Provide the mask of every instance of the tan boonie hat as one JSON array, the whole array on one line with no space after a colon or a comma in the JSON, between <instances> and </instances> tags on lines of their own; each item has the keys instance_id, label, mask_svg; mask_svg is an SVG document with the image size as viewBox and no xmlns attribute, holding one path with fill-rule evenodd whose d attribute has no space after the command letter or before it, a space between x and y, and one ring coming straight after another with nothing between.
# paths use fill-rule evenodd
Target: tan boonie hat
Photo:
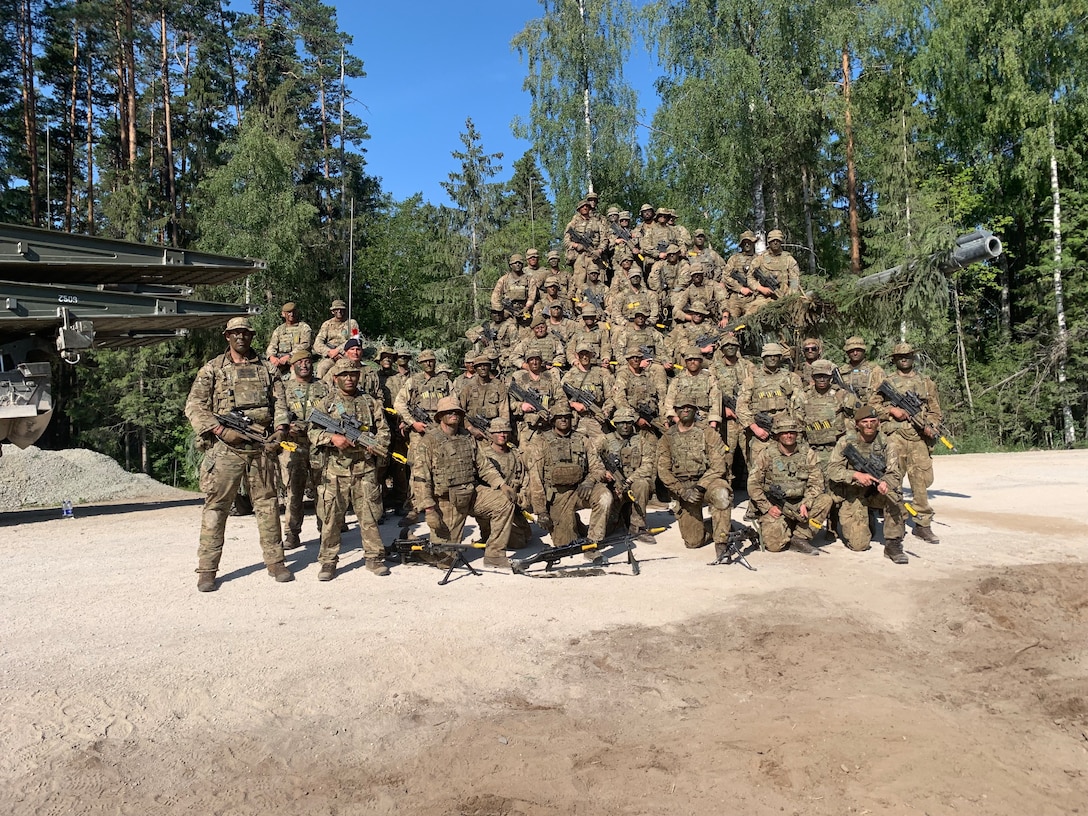
<instances>
[{"instance_id":1,"label":"tan boonie hat","mask_svg":"<svg viewBox=\"0 0 1088 816\"><path fill-rule=\"evenodd\" d=\"M289 361L291 365L292 365L303 360L312 360L312 356L310 352L304 349L299 349L292 354Z\"/></svg>"},{"instance_id":2,"label":"tan boonie hat","mask_svg":"<svg viewBox=\"0 0 1088 816\"><path fill-rule=\"evenodd\" d=\"M463 358L463 365L474 365L476 355L471 352L466 352Z\"/></svg>"},{"instance_id":3,"label":"tan boonie hat","mask_svg":"<svg viewBox=\"0 0 1088 816\"><path fill-rule=\"evenodd\" d=\"M772 427L772 432L776 434L789 431L801 433L802 427L799 421L785 411L775 416Z\"/></svg>"},{"instance_id":4,"label":"tan boonie hat","mask_svg":"<svg viewBox=\"0 0 1088 816\"><path fill-rule=\"evenodd\" d=\"M763 357L775 355L784 355L785 351L781 345L777 343L767 343L762 348L760 356Z\"/></svg>"},{"instance_id":5,"label":"tan boonie hat","mask_svg":"<svg viewBox=\"0 0 1088 816\"><path fill-rule=\"evenodd\" d=\"M543 313L538 313L533 319L530 325L530 328L535 328L542 325L545 325L547 321Z\"/></svg>"},{"instance_id":6,"label":"tan boonie hat","mask_svg":"<svg viewBox=\"0 0 1088 816\"><path fill-rule=\"evenodd\" d=\"M588 200L599 200L599 195L596 191L591 191L586 194L585 198L588 202Z\"/></svg>"},{"instance_id":7,"label":"tan boonie hat","mask_svg":"<svg viewBox=\"0 0 1088 816\"><path fill-rule=\"evenodd\" d=\"M575 209L576 211L589 206L589 200L583 199L577 203Z\"/></svg>"},{"instance_id":8,"label":"tan boonie hat","mask_svg":"<svg viewBox=\"0 0 1088 816\"><path fill-rule=\"evenodd\" d=\"M684 308L684 311L691 313L697 313L705 316L710 314L708 307L703 301L698 300L694 300Z\"/></svg>"},{"instance_id":9,"label":"tan boonie hat","mask_svg":"<svg viewBox=\"0 0 1088 816\"><path fill-rule=\"evenodd\" d=\"M357 373L361 372L361 366L360 362L345 357L340 359L333 368L332 373L334 377L347 373L355 372Z\"/></svg>"},{"instance_id":10,"label":"tan boonie hat","mask_svg":"<svg viewBox=\"0 0 1088 816\"><path fill-rule=\"evenodd\" d=\"M510 256L508 263L511 265L517 263L524 263L524 259L522 255L515 253Z\"/></svg>"},{"instance_id":11,"label":"tan boonie hat","mask_svg":"<svg viewBox=\"0 0 1088 816\"><path fill-rule=\"evenodd\" d=\"M241 329L254 334L254 331L248 317L234 317L227 322L224 333Z\"/></svg>"},{"instance_id":12,"label":"tan boonie hat","mask_svg":"<svg viewBox=\"0 0 1088 816\"><path fill-rule=\"evenodd\" d=\"M630 211L620 211L618 220L632 220L632 215Z\"/></svg>"},{"instance_id":13,"label":"tan boonie hat","mask_svg":"<svg viewBox=\"0 0 1088 816\"><path fill-rule=\"evenodd\" d=\"M378 351L379 358L385 356L390 356L394 357L398 356L398 352L395 351L392 347L388 346L381 346Z\"/></svg>"},{"instance_id":14,"label":"tan boonie hat","mask_svg":"<svg viewBox=\"0 0 1088 816\"><path fill-rule=\"evenodd\" d=\"M557 397L548 407L548 411L553 417L564 416L572 416L572 410L569 403L565 397Z\"/></svg>"},{"instance_id":15,"label":"tan boonie hat","mask_svg":"<svg viewBox=\"0 0 1088 816\"><path fill-rule=\"evenodd\" d=\"M834 365L831 361L824 359L819 359L812 363L811 370L813 375L821 375L832 376L835 369Z\"/></svg>"},{"instance_id":16,"label":"tan boonie hat","mask_svg":"<svg viewBox=\"0 0 1088 816\"><path fill-rule=\"evenodd\" d=\"M464 410L455 396L448 396L439 400L435 409L434 417L437 421L443 414L455 411L459 412L463 414Z\"/></svg>"},{"instance_id":17,"label":"tan boonie hat","mask_svg":"<svg viewBox=\"0 0 1088 816\"><path fill-rule=\"evenodd\" d=\"M297 305L293 302L287 302L282 306L281 311L283 313L295 311L297 310Z\"/></svg>"},{"instance_id":18,"label":"tan boonie hat","mask_svg":"<svg viewBox=\"0 0 1088 816\"><path fill-rule=\"evenodd\" d=\"M706 236L706 232L703 228L699 228L694 231L693 236Z\"/></svg>"},{"instance_id":19,"label":"tan boonie hat","mask_svg":"<svg viewBox=\"0 0 1088 816\"><path fill-rule=\"evenodd\" d=\"M842 351L847 352L857 349L866 350L867 346L862 337L858 336L853 336L846 339Z\"/></svg>"},{"instance_id":20,"label":"tan boonie hat","mask_svg":"<svg viewBox=\"0 0 1088 816\"><path fill-rule=\"evenodd\" d=\"M634 357L644 357L641 347L637 345L630 345L625 352L625 360Z\"/></svg>"},{"instance_id":21,"label":"tan boonie hat","mask_svg":"<svg viewBox=\"0 0 1088 816\"><path fill-rule=\"evenodd\" d=\"M434 351L429 349L424 349L420 354L417 359L418 362L437 361L437 358Z\"/></svg>"},{"instance_id":22,"label":"tan boonie hat","mask_svg":"<svg viewBox=\"0 0 1088 816\"><path fill-rule=\"evenodd\" d=\"M486 353L482 353L477 355L473 357L473 363L477 366L486 364L489 365L492 363L492 357ZM467 354L466 357L467 360Z\"/></svg>"},{"instance_id":23,"label":"tan boonie hat","mask_svg":"<svg viewBox=\"0 0 1088 816\"><path fill-rule=\"evenodd\" d=\"M531 248L526 251L526 257L528 258L535 257L539 257L539 252L536 248Z\"/></svg>"},{"instance_id":24,"label":"tan boonie hat","mask_svg":"<svg viewBox=\"0 0 1088 816\"><path fill-rule=\"evenodd\" d=\"M680 252L680 247L676 244L673 243L668 245L666 249L666 254L674 254Z\"/></svg>"},{"instance_id":25,"label":"tan boonie hat","mask_svg":"<svg viewBox=\"0 0 1088 816\"><path fill-rule=\"evenodd\" d=\"M650 204L647 203L642 205L639 211L641 215L641 213L648 211L655 212L654 207Z\"/></svg>"},{"instance_id":26,"label":"tan boonie hat","mask_svg":"<svg viewBox=\"0 0 1088 816\"><path fill-rule=\"evenodd\" d=\"M767 238L768 242L776 240L780 241L784 241L784 235L782 231L777 229L769 231Z\"/></svg>"},{"instance_id":27,"label":"tan boonie hat","mask_svg":"<svg viewBox=\"0 0 1088 816\"><path fill-rule=\"evenodd\" d=\"M553 286L559 287L560 283L558 278L554 276L549 276L545 278L544 284L545 288Z\"/></svg>"},{"instance_id":28,"label":"tan boonie hat","mask_svg":"<svg viewBox=\"0 0 1088 816\"><path fill-rule=\"evenodd\" d=\"M615 206L612 206L608 208L606 215L608 216L615 215L619 216L620 212L619 208Z\"/></svg>"},{"instance_id":29,"label":"tan boonie hat","mask_svg":"<svg viewBox=\"0 0 1088 816\"><path fill-rule=\"evenodd\" d=\"M909 343L903 342L895 345L892 350L890 357L915 355L915 348Z\"/></svg>"},{"instance_id":30,"label":"tan boonie hat","mask_svg":"<svg viewBox=\"0 0 1088 816\"><path fill-rule=\"evenodd\" d=\"M338 309L347 309L347 305L346 302L340 299L337 299L332 301L330 308L330 311Z\"/></svg>"}]
</instances>

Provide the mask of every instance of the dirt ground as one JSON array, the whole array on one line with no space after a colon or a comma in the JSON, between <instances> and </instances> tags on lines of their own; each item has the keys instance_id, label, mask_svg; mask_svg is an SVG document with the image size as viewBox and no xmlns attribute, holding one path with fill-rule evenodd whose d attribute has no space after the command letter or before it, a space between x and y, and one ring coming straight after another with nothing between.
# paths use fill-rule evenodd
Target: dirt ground
<instances>
[{"instance_id":1,"label":"dirt ground","mask_svg":"<svg viewBox=\"0 0 1088 816\"><path fill-rule=\"evenodd\" d=\"M277 585L263 572L253 519L231 519L219 592L197 594L193 572L201 502L192 496L77 507L74 521L45 510L4 513L0 654L0 812L15 814L387 814L530 816L573 814L1063 814L1088 812L1088 451L940 457L933 499L941 545L906 539L912 563L895 567L878 546L859 555L832 544L821 557L751 552L754 573L735 566L708 567L712 552L684 550L674 524L654 546L640 547L641 575L634 577L621 557L602 570L565 570L555 577L467 574L441 588L431 566L396 566L384 580L358 568L361 554L354 522L336 581L318 584L314 519L303 528L307 546L288 555L298 581Z\"/></svg>"}]
</instances>

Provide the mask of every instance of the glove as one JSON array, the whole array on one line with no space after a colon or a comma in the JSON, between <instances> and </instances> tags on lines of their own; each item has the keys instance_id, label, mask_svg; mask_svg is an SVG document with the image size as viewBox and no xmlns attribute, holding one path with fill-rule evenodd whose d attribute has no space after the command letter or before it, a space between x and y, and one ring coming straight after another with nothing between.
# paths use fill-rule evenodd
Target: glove
<instances>
[{"instance_id":1,"label":"glove","mask_svg":"<svg viewBox=\"0 0 1088 816\"><path fill-rule=\"evenodd\" d=\"M683 502L694 504L701 504L703 499L704 492L700 487L696 486L687 489L682 492L680 497Z\"/></svg>"},{"instance_id":2,"label":"glove","mask_svg":"<svg viewBox=\"0 0 1088 816\"><path fill-rule=\"evenodd\" d=\"M518 500L518 495L516 490L508 484L503 484L500 488L500 492L513 504L517 504Z\"/></svg>"},{"instance_id":3,"label":"glove","mask_svg":"<svg viewBox=\"0 0 1088 816\"><path fill-rule=\"evenodd\" d=\"M283 430L278 430L266 438L264 445L264 450L268 453L277 453L280 448L280 442L283 441L286 435Z\"/></svg>"},{"instance_id":4,"label":"glove","mask_svg":"<svg viewBox=\"0 0 1088 816\"><path fill-rule=\"evenodd\" d=\"M553 532L554 526L549 514L545 512L537 515L536 522L542 529L549 533Z\"/></svg>"},{"instance_id":5,"label":"glove","mask_svg":"<svg viewBox=\"0 0 1088 816\"><path fill-rule=\"evenodd\" d=\"M578 485L576 492L580 501L588 502L592 496L593 490L596 482L591 479L587 479Z\"/></svg>"},{"instance_id":6,"label":"glove","mask_svg":"<svg viewBox=\"0 0 1088 816\"><path fill-rule=\"evenodd\" d=\"M222 441L231 446L238 446L249 440L241 433L230 428L223 428L223 429L219 436Z\"/></svg>"}]
</instances>

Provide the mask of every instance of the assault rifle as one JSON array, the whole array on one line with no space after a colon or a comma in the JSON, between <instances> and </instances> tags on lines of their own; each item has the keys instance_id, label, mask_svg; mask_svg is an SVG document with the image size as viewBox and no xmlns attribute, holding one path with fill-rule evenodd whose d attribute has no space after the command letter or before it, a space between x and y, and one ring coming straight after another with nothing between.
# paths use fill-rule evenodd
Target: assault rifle
<instances>
[{"instance_id":1,"label":"assault rifle","mask_svg":"<svg viewBox=\"0 0 1088 816\"><path fill-rule=\"evenodd\" d=\"M641 403L633 407L636 415L647 422L655 433L659 437L668 430L668 426L656 413L648 403Z\"/></svg>"},{"instance_id":2,"label":"assault rifle","mask_svg":"<svg viewBox=\"0 0 1088 816\"><path fill-rule=\"evenodd\" d=\"M387 557L397 558L404 564L410 558L424 556L452 556L453 560L448 566L443 577L437 584L443 586L448 583L454 570L460 565L476 576L482 575L465 559L465 552L474 549L485 549L485 543L475 542L469 544L437 543L431 542L429 534L414 538L397 538L386 549Z\"/></svg>"},{"instance_id":3,"label":"assault rifle","mask_svg":"<svg viewBox=\"0 0 1088 816\"><path fill-rule=\"evenodd\" d=\"M566 233L571 239L575 243L581 246L594 257L598 257L599 254L593 241L583 233L575 230L569 226Z\"/></svg>"},{"instance_id":4,"label":"assault rifle","mask_svg":"<svg viewBox=\"0 0 1088 816\"><path fill-rule=\"evenodd\" d=\"M591 542L588 538L580 537L565 545L554 547L545 547L538 553L520 558L511 559L511 567L514 574L527 574L528 567L537 563L546 562L545 572L550 571L555 564L566 558L581 554L596 554L592 561L592 566L606 566L608 562L601 552L611 544L621 542L626 545L627 562L631 567L633 575L640 575L640 566L634 555L634 539L629 533L607 537L602 542Z\"/></svg>"},{"instance_id":5,"label":"assault rifle","mask_svg":"<svg viewBox=\"0 0 1088 816\"><path fill-rule=\"evenodd\" d=\"M950 434L943 425L935 425L924 420L921 415L923 408L919 396L911 391L904 393L900 392L886 380L878 387L878 393L891 404L907 412L911 423L921 431L925 431L932 434L938 441L952 451L956 450L953 444L948 438Z\"/></svg>"},{"instance_id":6,"label":"assault rifle","mask_svg":"<svg viewBox=\"0 0 1088 816\"><path fill-rule=\"evenodd\" d=\"M434 427L434 421L430 412L420 406L412 405L408 405L409 413L413 422L419 422L425 425L427 429Z\"/></svg>"},{"instance_id":7,"label":"assault rifle","mask_svg":"<svg viewBox=\"0 0 1088 816\"><path fill-rule=\"evenodd\" d=\"M748 286L747 272L750 267L750 265L743 270L743 271L735 269L731 270L730 275L737 283L744 287Z\"/></svg>"},{"instance_id":8,"label":"assault rifle","mask_svg":"<svg viewBox=\"0 0 1088 816\"><path fill-rule=\"evenodd\" d=\"M613 426L611 421L601 407L597 404L596 397L590 392L584 389L576 387L569 383L563 383L562 388L569 401L582 403L593 417L604 425Z\"/></svg>"},{"instance_id":9,"label":"assault rifle","mask_svg":"<svg viewBox=\"0 0 1088 816\"><path fill-rule=\"evenodd\" d=\"M777 291L779 287L780 283L777 276L773 273L764 271L758 267L753 270L754 276L760 285L772 290L771 297L775 298L779 297Z\"/></svg>"},{"instance_id":10,"label":"assault rifle","mask_svg":"<svg viewBox=\"0 0 1088 816\"><path fill-rule=\"evenodd\" d=\"M502 308L512 316L520 314L523 319L529 319L532 315L526 308L526 301L522 300L515 301L504 297L501 301Z\"/></svg>"},{"instance_id":11,"label":"assault rifle","mask_svg":"<svg viewBox=\"0 0 1088 816\"><path fill-rule=\"evenodd\" d=\"M832 374L832 383L836 386L853 394L856 398L860 398L856 390L851 386L845 383L842 377L841 373L837 367L834 367Z\"/></svg>"},{"instance_id":12,"label":"assault rifle","mask_svg":"<svg viewBox=\"0 0 1088 816\"><path fill-rule=\"evenodd\" d=\"M774 505L779 507L785 517L794 521L809 524L813 529L818 531L822 529L822 523L814 520L811 516L806 519L787 505L789 501L783 489L780 485L772 485L766 492L767 499Z\"/></svg>"},{"instance_id":13,"label":"assault rifle","mask_svg":"<svg viewBox=\"0 0 1088 816\"><path fill-rule=\"evenodd\" d=\"M625 497L637 506L637 502L634 495L630 489L630 481L624 471L621 458L616 452L608 451L601 455L602 462L608 472L612 474L614 480L613 485L613 491L621 500Z\"/></svg>"},{"instance_id":14,"label":"assault rifle","mask_svg":"<svg viewBox=\"0 0 1088 816\"><path fill-rule=\"evenodd\" d=\"M759 546L759 536L755 529L740 522L732 521L730 531L725 542L716 542L716 559L708 564L712 566L726 564L739 563L746 568L752 571L758 571L748 561L744 554L744 543L748 542L757 547Z\"/></svg>"},{"instance_id":15,"label":"assault rifle","mask_svg":"<svg viewBox=\"0 0 1088 816\"><path fill-rule=\"evenodd\" d=\"M610 226L614 236L620 239L642 264L645 262L645 258L639 251L637 246L634 242L633 234L628 230L615 223L610 222Z\"/></svg>"},{"instance_id":16,"label":"assault rifle","mask_svg":"<svg viewBox=\"0 0 1088 816\"><path fill-rule=\"evenodd\" d=\"M497 340L498 332L493 326L481 329L479 336L489 344L493 343Z\"/></svg>"},{"instance_id":17,"label":"assault rifle","mask_svg":"<svg viewBox=\"0 0 1088 816\"><path fill-rule=\"evenodd\" d=\"M531 387L523 386L515 380L512 380L509 386L509 393L519 402L523 402L530 405L542 420L547 421L551 419L551 415L546 406L544 400L544 396L538 391Z\"/></svg>"},{"instance_id":18,"label":"assault rifle","mask_svg":"<svg viewBox=\"0 0 1088 816\"><path fill-rule=\"evenodd\" d=\"M700 349L708 345L717 345L724 339L727 334L733 333L744 330L747 326L745 321L741 320L737 320L730 323L723 328L708 332L699 336L695 339L694 344Z\"/></svg>"},{"instance_id":19,"label":"assault rifle","mask_svg":"<svg viewBox=\"0 0 1088 816\"><path fill-rule=\"evenodd\" d=\"M470 425L486 435L490 433L490 428L491 420L485 417L474 415L465 415L465 421Z\"/></svg>"},{"instance_id":20,"label":"assault rifle","mask_svg":"<svg viewBox=\"0 0 1088 816\"><path fill-rule=\"evenodd\" d=\"M852 468L856 471L865 473L875 478L878 482L883 480L886 472L886 460L882 457L875 454L867 458L855 447L853 443L848 443L843 450L844 456ZM908 502L904 502L904 506L911 516L917 516L917 510ZM865 494L870 495L876 491L876 486L870 486Z\"/></svg>"},{"instance_id":21,"label":"assault rifle","mask_svg":"<svg viewBox=\"0 0 1088 816\"><path fill-rule=\"evenodd\" d=\"M593 292L587 288L583 292L583 301L590 303L600 312L604 312L604 298L600 295Z\"/></svg>"},{"instance_id":22,"label":"assault rifle","mask_svg":"<svg viewBox=\"0 0 1088 816\"><path fill-rule=\"evenodd\" d=\"M316 408L311 410L307 421L333 434L339 434L344 436L355 445L372 448L382 457L390 457L389 450L371 433L369 426L363 426L357 418L351 415L344 415L338 419ZM391 457L399 462L406 463L406 459L402 454L394 453Z\"/></svg>"},{"instance_id":23,"label":"assault rifle","mask_svg":"<svg viewBox=\"0 0 1088 816\"><path fill-rule=\"evenodd\" d=\"M769 434L773 434L773 416L765 412L758 412L754 418L754 424L766 431Z\"/></svg>"},{"instance_id":24,"label":"assault rifle","mask_svg":"<svg viewBox=\"0 0 1088 816\"><path fill-rule=\"evenodd\" d=\"M228 428L240 434L250 441L260 444L266 444L269 440L268 430L256 423L246 415L237 409L233 409L225 414L215 414L215 418L224 428ZM283 450L292 451L297 450L297 444L289 441L282 441L278 444Z\"/></svg>"},{"instance_id":25,"label":"assault rifle","mask_svg":"<svg viewBox=\"0 0 1088 816\"><path fill-rule=\"evenodd\" d=\"M648 345L642 345L638 347L643 355L643 359L650 363L656 362L656 353L654 348ZM681 370L684 367L673 363L669 363L668 362L661 364L667 369L670 367L677 370Z\"/></svg>"}]
</instances>

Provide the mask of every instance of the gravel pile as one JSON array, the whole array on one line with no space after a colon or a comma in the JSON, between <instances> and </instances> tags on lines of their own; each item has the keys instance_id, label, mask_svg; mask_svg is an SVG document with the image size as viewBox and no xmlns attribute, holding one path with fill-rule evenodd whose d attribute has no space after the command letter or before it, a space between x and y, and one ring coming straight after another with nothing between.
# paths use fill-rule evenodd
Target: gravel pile
<instances>
[{"instance_id":1,"label":"gravel pile","mask_svg":"<svg viewBox=\"0 0 1088 816\"><path fill-rule=\"evenodd\" d=\"M89 450L77 449L58 451L45 451L32 446L22 450L13 445L3 445L3 455L0 459L0 511L12 511L27 507L60 506L64 499L72 501L74 505L139 497L175 496L180 492L143 474L128 473L109 457Z\"/></svg>"}]
</instances>

